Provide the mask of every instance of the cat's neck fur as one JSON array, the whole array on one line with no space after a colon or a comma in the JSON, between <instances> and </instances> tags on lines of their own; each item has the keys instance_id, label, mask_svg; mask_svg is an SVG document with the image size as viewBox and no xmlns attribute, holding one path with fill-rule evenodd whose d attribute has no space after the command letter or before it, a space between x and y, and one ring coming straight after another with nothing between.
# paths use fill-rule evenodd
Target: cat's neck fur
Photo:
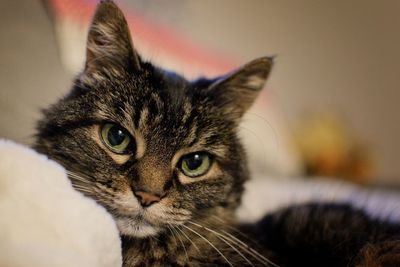
<instances>
[{"instance_id":1,"label":"cat's neck fur","mask_svg":"<svg viewBox=\"0 0 400 267\"><path fill-rule=\"evenodd\" d=\"M230 216L225 216L223 220L219 217L215 216L204 220L200 222L193 222L181 227L170 227L169 230L157 236L144 238L136 238L129 236L121 236L124 259L124 267L143 266L228 266L235 263L243 263L243 259L236 253L234 253L220 235L228 236L231 234L232 224L229 220ZM218 252L223 252L224 257Z\"/></svg>"}]
</instances>

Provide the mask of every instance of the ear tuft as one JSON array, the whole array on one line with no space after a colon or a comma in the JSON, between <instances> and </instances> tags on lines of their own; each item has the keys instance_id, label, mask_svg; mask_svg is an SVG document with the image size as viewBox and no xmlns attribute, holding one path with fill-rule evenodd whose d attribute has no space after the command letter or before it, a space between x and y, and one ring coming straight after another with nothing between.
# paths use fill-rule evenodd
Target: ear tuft
<instances>
[{"instance_id":1,"label":"ear tuft","mask_svg":"<svg viewBox=\"0 0 400 267\"><path fill-rule=\"evenodd\" d=\"M123 70L130 69L140 69L140 60L133 47L129 31L128 25L121 10L111 1L101 1L97 7L89 30L87 42L86 60L85 69L83 74L87 77L100 76L113 76L120 74Z\"/></svg>"},{"instance_id":2,"label":"ear tuft","mask_svg":"<svg viewBox=\"0 0 400 267\"><path fill-rule=\"evenodd\" d=\"M230 75L229 82L233 85L240 87L243 87L243 89L250 90L259 91L263 88L265 84L272 67L274 59L271 57L264 57L252 61L245 65L240 69Z\"/></svg>"},{"instance_id":3,"label":"ear tuft","mask_svg":"<svg viewBox=\"0 0 400 267\"><path fill-rule=\"evenodd\" d=\"M225 109L229 109L229 113L235 114L235 116L240 118L251 106L264 86L274 63L274 57L263 57L258 59L253 60L237 70L219 79L210 86L209 90L216 98L219 103L223 103Z\"/></svg>"}]
</instances>

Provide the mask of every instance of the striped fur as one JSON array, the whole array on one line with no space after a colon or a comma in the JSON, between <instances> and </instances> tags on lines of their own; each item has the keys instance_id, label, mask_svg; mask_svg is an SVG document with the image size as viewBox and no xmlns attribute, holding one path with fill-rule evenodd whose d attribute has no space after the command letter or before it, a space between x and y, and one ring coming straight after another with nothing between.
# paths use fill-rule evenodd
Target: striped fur
<instances>
[{"instance_id":1,"label":"striped fur","mask_svg":"<svg viewBox=\"0 0 400 267\"><path fill-rule=\"evenodd\" d=\"M226 76L210 80L188 81L179 75L163 70L143 61L132 46L126 22L120 10L111 1L103 1L97 9L88 37L86 65L84 71L78 76L70 93L53 106L44 111L44 118L39 122L36 149L61 163L67 170L75 188L104 206L114 217L122 235L125 266L174 266L221 265L229 263L210 243L226 254L232 262L241 263L244 259L211 232L206 233L193 224L206 225L211 229L229 231L221 222L211 220L214 216L225 221L230 221L235 208L239 205L244 182L248 177L245 153L237 136L237 129L241 116L250 106L263 86L272 66L271 58L261 58ZM116 154L105 146L99 133L102 125L107 122L116 123L129 132L136 144L136 153L125 155ZM181 157L192 152L207 152L213 156L212 166L206 174L196 178L186 177L178 168ZM133 189L156 193L164 196L159 202L143 209L133 193Z\"/></svg>"}]
</instances>

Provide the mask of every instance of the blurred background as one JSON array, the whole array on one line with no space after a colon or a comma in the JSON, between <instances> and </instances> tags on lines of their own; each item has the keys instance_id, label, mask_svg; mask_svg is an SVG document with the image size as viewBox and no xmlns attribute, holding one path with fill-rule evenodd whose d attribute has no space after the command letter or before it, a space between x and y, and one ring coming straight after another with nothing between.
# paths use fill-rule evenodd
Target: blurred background
<instances>
[{"instance_id":1,"label":"blurred background","mask_svg":"<svg viewBox=\"0 0 400 267\"><path fill-rule=\"evenodd\" d=\"M116 1L123 10L130 25L134 45L144 58L164 67L184 74L188 77L220 75L257 57L277 54L276 64L264 92L253 108L246 116L240 132L248 148L253 177L311 177L327 176L364 184L400 186L400 82L398 76L400 68L400 1L394 0L373 1L369 0L331 1L304 0L298 1L237 0L199 1L168 0L122 0ZM32 143L35 123L40 116L40 109L46 107L68 92L73 78L83 67L87 27L96 4L95 0L0 0L0 136L27 144Z\"/></svg>"}]
</instances>

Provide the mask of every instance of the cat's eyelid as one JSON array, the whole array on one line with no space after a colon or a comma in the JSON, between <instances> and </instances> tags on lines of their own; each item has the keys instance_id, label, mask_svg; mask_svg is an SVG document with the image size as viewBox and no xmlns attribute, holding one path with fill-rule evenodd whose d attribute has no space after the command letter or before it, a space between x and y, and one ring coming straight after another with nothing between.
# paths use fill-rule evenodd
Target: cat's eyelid
<instances>
[{"instance_id":1,"label":"cat's eyelid","mask_svg":"<svg viewBox=\"0 0 400 267\"><path fill-rule=\"evenodd\" d=\"M135 142L136 144L136 150L134 154L135 159L139 159L142 158L146 150L146 143L142 135L136 128L132 127L132 125L127 123L124 121L118 122L106 120L102 122L102 124L107 123L112 123L116 124L120 126L127 131L127 132Z\"/></svg>"},{"instance_id":2,"label":"cat's eyelid","mask_svg":"<svg viewBox=\"0 0 400 267\"><path fill-rule=\"evenodd\" d=\"M90 135L92 138L101 149L106 152L115 163L119 165L122 165L129 161L132 157L136 157L134 158L139 159L144 155L145 149L145 144L143 140L144 140L140 134L131 135L132 140L136 142L136 151L132 154L118 154L113 152L109 149L106 146L101 139L100 134L99 136L99 131L101 131L101 126L105 124L103 124L99 123L92 126L90 131ZM130 134L129 130L128 133Z\"/></svg>"},{"instance_id":3,"label":"cat's eyelid","mask_svg":"<svg viewBox=\"0 0 400 267\"><path fill-rule=\"evenodd\" d=\"M219 165L217 161L213 159L209 168L204 174L196 177L190 177L186 175L181 171L178 172L178 178L181 184L188 184L196 182L198 182L211 179L221 177L222 172Z\"/></svg>"},{"instance_id":4,"label":"cat's eyelid","mask_svg":"<svg viewBox=\"0 0 400 267\"><path fill-rule=\"evenodd\" d=\"M133 155L127 154L117 154L108 149L101 139L99 133L101 129L102 124L95 124L97 125L93 125L90 129L90 135L91 137L102 150L105 151L116 164L121 165L125 164L131 157Z\"/></svg>"},{"instance_id":5,"label":"cat's eyelid","mask_svg":"<svg viewBox=\"0 0 400 267\"><path fill-rule=\"evenodd\" d=\"M218 161L219 158L222 158L226 157L227 149L223 147L215 147L213 146L206 149L202 146L198 145L193 145L193 146L181 149L180 150L176 152L171 161L171 169L175 169L181 158L186 155L198 152L199 153L206 153L210 155L213 159L213 161Z\"/></svg>"},{"instance_id":6,"label":"cat's eyelid","mask_svg":"<svg viewBox=\"0 0 400 267\"><path fill-rule=\"evenodd\" d=\"M171 161L171 169L175 169L182 157L183 157L186 155L188 155L194 153L207 153L213 156L213 154L204 149L188 148L183 148L185 149L180 149L180 150L176 152Z\"/></svg>"}]
</instances>

